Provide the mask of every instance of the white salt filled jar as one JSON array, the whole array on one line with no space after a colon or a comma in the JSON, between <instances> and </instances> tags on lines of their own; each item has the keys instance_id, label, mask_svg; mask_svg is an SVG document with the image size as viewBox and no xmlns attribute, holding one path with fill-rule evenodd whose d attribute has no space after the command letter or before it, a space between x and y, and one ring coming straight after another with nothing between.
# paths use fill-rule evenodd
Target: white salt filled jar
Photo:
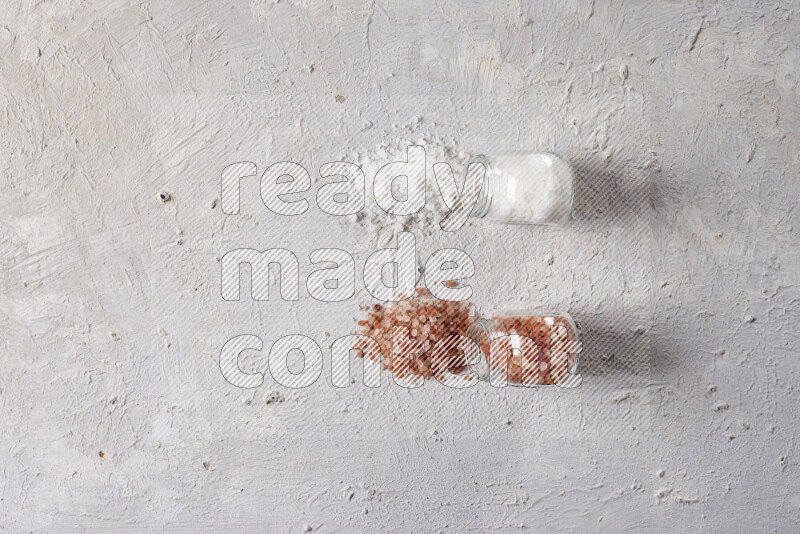
<instances>
[{"instance_id":1,"label":"white salt filled jar","mask_svg":"<svg viewBox=\"0 0 800 534\"><path fill-rule=\"evenodd\" d=\"M468 164L481 163L485 169L483 187L471 215L478 218L484 218L510 224L532 224L551 225L562 224L568 220L571 212L574 194L574 173L570 164L559 156L551 153L530 153L524 154L475 155Z\"/></svg>"}]
</instances>

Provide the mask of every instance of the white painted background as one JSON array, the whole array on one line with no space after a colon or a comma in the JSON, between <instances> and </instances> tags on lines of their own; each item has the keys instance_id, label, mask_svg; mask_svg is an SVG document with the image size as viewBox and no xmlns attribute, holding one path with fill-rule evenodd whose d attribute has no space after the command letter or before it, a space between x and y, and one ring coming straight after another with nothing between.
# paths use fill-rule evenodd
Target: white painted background
<instances>
[{"instance_id":1,"label":"white painted background","mask_svg":"<svg viewBox=\"0 0 800 534\"><path fill-rule=\"evenodd\" d=\"M320 532L768 532L793 532L800 518L797 475L798 361L800 138L800 8L793 2L554 1L549 3L296 1L28 1L6 2L0 14L0 267L0 527L8 532L69 530ZM315 386L297 393L269 383L252 391L237 390L222 379L216 360L223 342L240 332L260 335L268 348L280 335L304 332L323 346L352 329L358 305L370 302L360 283L356 299L340 304L317 304L304 291L297 302L223 302L219 294L219 257L232 248L285 246L296 252L307 276L309 250L333 245L353 251L360 270L367 255L403 226L418 233L422 260L441 245L463 248L476 260L475 302L486 315L510 306L568 309L585 328L584 383L578 390L496 390L485 385L460 393L432 383L410 392L385 379L381 389L332 388L327 372ZM363 161L368 177L411 142L426 145L430 161L458 162L461 153L552 149L573 160L581 175L574 223L564 229L526 228L471 223L454 236L437 232L433 216L411 221L335 220L315 208L293 220L270 214L258 198L257 180L244 181L242 215L227 217L214 207L222 166L249 159L262 170L283 158L304 164L316 178L320 164L340 158ZM264 356L250 354L243 365L264 368Z\"/></svg>"}]
</instances>

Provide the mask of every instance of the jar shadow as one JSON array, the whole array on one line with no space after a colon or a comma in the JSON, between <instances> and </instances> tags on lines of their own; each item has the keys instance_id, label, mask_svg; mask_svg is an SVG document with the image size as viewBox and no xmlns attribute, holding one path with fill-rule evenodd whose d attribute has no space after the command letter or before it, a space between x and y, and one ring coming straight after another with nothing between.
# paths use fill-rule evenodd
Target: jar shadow
<instances>
[{"instance_id":1,"label":"jar shadow","mask_svg":"<svg viewBox=\"0 0 800 534\"><path fill-rule=\"evenodd\" d=\"M583 376L588 376L613 378L615 385L619 385L623 377L634 379L649 377L653 369L651 338L644 322L619 317L587 316L572 314L581 330L582 348L579 371Z\"/></svg>"},{"instance_id":2,"label":"jar shadow","mask_svg":"<svg viewBox=\"0 0 800 534\"><path fill-rule=\"evenodd\" d=\"M651 211L651 175L653 170L634 163L623 161L611 163L592 156L570 160L575 173L575 195L573 203L572 216L573 221L595 223L599 220L628 222L645 217Z\"/></svg>"}]
</instances>

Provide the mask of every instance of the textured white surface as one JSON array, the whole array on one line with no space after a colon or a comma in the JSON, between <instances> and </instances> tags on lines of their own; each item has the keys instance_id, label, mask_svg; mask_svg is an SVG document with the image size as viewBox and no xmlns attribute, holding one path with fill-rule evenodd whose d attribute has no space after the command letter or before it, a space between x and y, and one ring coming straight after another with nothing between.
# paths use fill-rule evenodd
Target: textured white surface
<instances>
[{"instance_id":1,"label":"textured white surface","mask_svg":"<svg viewBox=\"0 0 800 534\"><path fill-rule=\"evenodd\" d=\"M142 2L7 1L0 15L0 160L3 166L0 205L0 527L9 532L90 529L297 532L564 531L791 531L800 520L797 465L800 240L797 236L800 155L800 10L794 2L731 2L726 6L661 1L445 2L274 1ZM386 164L390 149L419 141L433 154L550 150L563 154L579 168L576 221L564 230L472 224L452 237L425 226L421 257L444 245L464 248L476 260L475 301L483 311L534 306L568 310L585 328L584 384L576 390L451 390L431 382L412 392L385 381L381 389L331 387L329 375L308 390L292 391L270 385L244 392L224 382L216 361L224 341L241 332L259 335L269 347L281 334L305 333L324 345L352 329L356 302L369 302L360 284L356 300L339 304L318 304L301 291L300 302L221 301L218 258L231 248L284 246L298 254L304 281L311 249L335 245L353 251L360 269L369 252L385 244L397 228L371 228L371 219L335 221L315 208L293 220L270 214L259 201L257 180L244 183L242 215L225 217L216 206L221 168L248 159L262 170L283 158L301 163L317 178L320 164L358 153ZM419 220L395 224L419 230Z\"/></svg>"}]
</instances>

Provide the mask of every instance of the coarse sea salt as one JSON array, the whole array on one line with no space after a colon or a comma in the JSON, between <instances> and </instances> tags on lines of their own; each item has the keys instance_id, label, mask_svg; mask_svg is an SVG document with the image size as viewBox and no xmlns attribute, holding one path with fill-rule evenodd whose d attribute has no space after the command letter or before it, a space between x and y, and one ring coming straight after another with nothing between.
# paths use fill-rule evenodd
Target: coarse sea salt
<instances>
[{"instance_id":1,"label":"coarse sea salt","mask_svg":"<svg viewBox=\"0 0 800 534\"><path fill-rule=\"evenodd\" d=\"M485 168L485 175L482 193L473 211L472 216L511 224L559 224L568 220L571 210L574 193L574 172L570 164L559 156L549 153L477 155L469 162L483 164Z\"/></svg>"}]
</instances>

